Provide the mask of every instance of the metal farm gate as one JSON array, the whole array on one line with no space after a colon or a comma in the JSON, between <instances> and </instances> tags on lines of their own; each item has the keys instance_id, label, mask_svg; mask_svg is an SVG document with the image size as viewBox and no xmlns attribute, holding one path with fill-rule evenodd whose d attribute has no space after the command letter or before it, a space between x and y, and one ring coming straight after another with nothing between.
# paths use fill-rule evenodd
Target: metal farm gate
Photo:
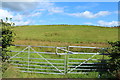
<instances>
[{"instance_id":1,"label":"metal farm gate","mask_svg":"<svg viewBox=\"0 0 120 80\"><path fill-rule=\"evenodd\" d=\"M97 72L101 72L109 70L107 68L107 64L105 62L108 60L104 53L100 53L98 52L104 49L102 48L94 47L76 46L61 47L45 46L34 46L20 45L16 45L12 47L11 53L12 53L10 57L7 61L11 63L14 67L19 69L22 72L35 73L52 74L83 74L89 72L93 72L93 71ZM86 52L88 51L88 48L90 52ZM84 48L84 52L83 50Z\"/></svg>"}]
</instances>

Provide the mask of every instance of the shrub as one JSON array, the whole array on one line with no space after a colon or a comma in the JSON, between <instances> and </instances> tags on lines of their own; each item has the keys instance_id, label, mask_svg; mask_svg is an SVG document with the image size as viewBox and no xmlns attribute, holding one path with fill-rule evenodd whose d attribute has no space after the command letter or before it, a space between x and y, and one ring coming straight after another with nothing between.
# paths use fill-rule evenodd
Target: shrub
<instances>
[{"instance_id":1,"label":"shrub","mask_svg":"<svg viewBox=\"0 0 120 80\"><path fill-rule=\"evenodd\" d=\"M110 70L112 74L118 78L120 78L120 41L115 41L117 42L109 42L109 43L111 46L111 48L107 49L107 53L111 54L109 55L110 59L110 61L108 63L109 67L114 70Z\"/></svg>"},{"instance_id":2,"label":"shrub","mask_svg":"<svg viewBox=\"0 0 120 80\"><path fill-rule=\"evenodd\" d=\"M1 49L1 54L0 54L0 57L2 58L2 72L4 73L8 67L8 62L5 61L9 59L8 51L7 48L12 45L13 39L14 38L14 35L15 35L13 31L12 28L14 28L12 27L15 24L11 22L11 23L6 22L8 21L8 18L6 18L6 21L3 21L2 19L0 20L0 33L2 34L0 35L0 47L1 47L0 49ZM2 46L2 47L1 46Z\"/></svg>"}]
</instances>

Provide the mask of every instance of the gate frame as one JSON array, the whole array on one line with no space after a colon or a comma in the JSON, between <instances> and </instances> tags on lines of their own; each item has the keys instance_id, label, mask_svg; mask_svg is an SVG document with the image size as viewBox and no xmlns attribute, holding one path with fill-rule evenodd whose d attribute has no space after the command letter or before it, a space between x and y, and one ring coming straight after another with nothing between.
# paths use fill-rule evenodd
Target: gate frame
<instances>
[{"instance_id":1,"label":"gate frame","mask_svg":"<svg viewBox=\"0 0 120 80\"><path fill-rule=\"evenodd\" d=\"M70 51L70 49L71 47L76 48L85 48L98 49L102 49L102 50L105 48L93 47L79 46L75 46L61 47L46 46L37 46L23 45L14 45L17 46L28 46L26 47L21 51L10 51L13 52L18 52L18 53L11 57L7 60L5 61L8 61L21 53L24 52L26 53L25 50L28 49L27 54L28 52L28 73L29 71L30 62L29 59L30 61L30 56L31 50L35 51L33 52L36 53L42 58L49 64L57 70L62 74L65 74L63 75L70 73L78 67L82 65L83 64L88 61L96 55L98 55L102 53L100 53L96 52L98 53L79 53ZM38 47L51 48L55 48L56 50L54 51L56 52L51 54L64 55L64 66L63 64L64 68L64 72L63 72L60 70L45 58L41 55L38 53L42 53L43 52L38 52L31 47ZM74 66L76 67L70 70L68 70L69 62L69 54L93 54L93 56L91 56L91 57L87 59L83 62L80 64L76 66ZM65 51L65 53L58 53L58 49L59 50ZM102 55L104 55L104 54L103 52ZM47 53L46 51L45 53ZM25 72L24 70L23 72Z\"/></svg>"}]
</instances>

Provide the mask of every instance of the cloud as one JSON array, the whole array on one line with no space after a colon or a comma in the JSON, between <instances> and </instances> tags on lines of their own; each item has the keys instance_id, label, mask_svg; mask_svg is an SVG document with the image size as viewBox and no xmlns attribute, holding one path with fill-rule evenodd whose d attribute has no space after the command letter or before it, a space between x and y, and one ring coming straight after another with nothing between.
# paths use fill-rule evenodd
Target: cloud
<instances>
[{"instance_id":1,"label":"cloud","mask_svg":"<svg viewBox=\"0 0 120 80\"><path fill-rule=\"evenodd\" d=\"M64 7L59 7L54 4L56 3L50 2L40 2L38 8L40 8L35 11L41 11L39 12L46 11L48 12L48 14L59 13L64 13Z\"/></svg>"},{"instance_id":2,"label":"cloud","mask_svg":"<svg viewBox=\"0 0 120 80\"><path fill-rule=\"evenodd\" d=\"M44 11L48 11L50 14L55 13L60 13L64 12L64 8L62 7L58 7L54 4L56 3L50 2L46 0L48 2L43 1L43 3L42 0L41 1L41 2L3 2L2 6L3 8L11 10L17 12L26 12L31 10L32 11L36 11L36 10L41 12ZM33 0L35 1L37 0Z\"/></svg>"},{"instance_id":3,"label":"cloud","mask_svg":"<svg viewBox=\"0 0 120 80\"><path fill-rule=\"evenodd\" d=\"M39 9L36 11L45 11L47 9Z\"/></svg>"},{"instance_id":4,"label":"cloud","mask_svg":"<svg viewBox=\"0 0 120 80\"><path fill-rule=\"evenodd\" d=\"M52 3L47 0L23 0L22 2L22 0L19 2L20 1L16 2L3 2L2 4L2 8L6 8L13 11L23 11L21 12L29 10L34 10L38 7L41 8L41 9L42 10L44 10L46 8L50 8L48 7L54 6L54 3ZM43 9L42 8L45 8Z\"/></svg>"},{"instance_id":5,"label":"cloud","mask_svg":"<svg viewBox=\"0 0 120 80\"><path fill-rule=\"evenodd\" d=\"M39 3L39 8L41 8L37 10L42 11L47 11L51 14L56 13L63 13L64 11L64 7L59 7L54 4L56 3L50 2L43 2Z\"/></svg>"},{"instance_id":6,"label":"cloud","mask_svg":"<svg viewBox=\"0 0 120 80\"><path fill-rule=\"evenodd\" d=\"M5 0L2 2L48 2L50 0Z\"/></svg>"},{"instance_id":7,"label":"cloud","mask_svg":"<svg viewBox=\"0 0 120 80\"><path fill-rule=\"evenodd\" d=\"M64 12L64 8L60 7L51 7L53 8L49 8L48 11L49 12L51 13L49 14L56 13L63 13Z\"/></svg>"},{"instance_id":8,"label":"cloud","mask_svg":"<svg viewBox=\"0 0 120 80\"><path fill-rule=\"evenodd\" d=\"M3 8L6 8L13 11L26 11L30 9L31 9L31 10L36 8L37 3L27 2L3 2L2 5Z\"/></svg>"},{"instance_id":9,"label":"cloud","mask_svg":"<svg viewBox=\"0 0 120 80\"><path fill-rule=\"evenodd\" d=\"M113 11L113 13L118 14L119 11Z\"/></svg>"},{"instance_id":10,"label":"cloud","mask_svg":"<svg viewBox=\"0 0 120 80\"><path fill-rule=\"evenodd\" d=\"M110 12L108 11L100 11L97 13L95 13L95 14L89 11L84 11L86 12L76 13L67 13L67 15L78 17L91 18L95 18L105 16L110 14Z\"/></svg>"},{"instance_id":11,"label":"cloud","mask_svg":"<svg viewBox=\"0 0 120 80\"><path fill-rule=\"evenodd\" d=\"M29 17L33 17L38 16L42 14L41 12L37 12L35 13L34 13L30 15L29 16Z\"/></svg>"},{"instance_id":12,"label":"cloud","mask_svg":"<svg viewBox=\"0 0 120 80\"><path fill-rule=\"evenodd\" d=\"M19 21L23 19L24 15L23 15L18 14L14 16L13 19L17 21Z\"/></svg>"},{"instance_id":13,"label":"cloud","mask_svg":"<svg viewBox=\"0 0 120 80\"><path fill-rule=\"evenodd\" d=\"M7 17L12 18L13 16L12 12L6 10L0 9L0 19L5 19Z\"/></svg>"},{"instance_id":14,"label":"cloud","mask_svg":"<svg viewBox=\"0 0 120 80\"><path fill-rule=\"evenodd\" d=\"M97 22L99 23L98 24L101 26L118 26L118 21L114 21L108 22L101 20Z\"/></svg>"},{"instance_id":15,"label":"cloud","mask_svg":"<svg viewBox=\"0 0 120 80\"><path fill-rule=\"evenodd\" d=\"M27 25L32 21L25 21L24 19L24 15L18 14L20 13L15 14L12 12L7 10L1 9L0 10L0 19L3 19L5 22L5 18L7 18L5 17L12 18L14 23L16 24L14 25ZM10 22L9 20L8 22Z\"/></svg>"},{"instance_id":16,"label":"cloud","mask_svg":"<svg viewBox=\"0 0 120 80\"><path fill-rule=\"evenodd\" d=\"M116 11L111 12L114 14L120 15L120 10Z\"/></svg>"},{"instance_id":17,"label":"cloud","mask_svg":"<svg viewBox=\"0 0 120 80\"><path fill-rule=\"evenodd\" d=\"M15 18L13 19L18 21L23 19L23 15L20 15L19 13L15 15L13 12L7 10L1 9L0 10L0 19L6 20L5 19L6 17L11 18Z\"/></svg>"},{"instance_id":18,"label":"cloud","mask_svg":"<svg viewBox=\"0 0 120 80\"><path fill-rule=\"evenodd\" d=\"M27 25L31 23L31 21L14 21L15 25L19 26L22 25Z\"/></svg>"}]
</instances>

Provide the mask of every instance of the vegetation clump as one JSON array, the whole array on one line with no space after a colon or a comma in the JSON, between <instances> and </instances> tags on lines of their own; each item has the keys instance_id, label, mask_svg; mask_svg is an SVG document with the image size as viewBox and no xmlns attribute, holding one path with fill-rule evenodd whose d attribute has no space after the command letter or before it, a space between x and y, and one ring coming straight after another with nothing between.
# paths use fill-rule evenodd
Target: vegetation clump
<instances>
[{"instance_id":1,"label":"vegetation clump","mask_svg":"<svg viewBox=\"0 0 120 80\"><path fill-rule=\"evenodd\" d=\"M7 70L8 65L5 61L9 59L9 56L8 51L10 50L6 49L11 46L14 38L15 34L12 29L13 29L14 23L11 22L10 24L8 21L9 20L6 16L6 21L3 21L1 18L0 23L0 34L1 32L0 37L0 48L1 52L0 57L2 61L1 64L2 62L2 72L5 72L6 68ZM11 18L10 19L11 21Z\"/></svg>"},{"instance_id":2,"label":"vegetation clump","mask_svg":"<svg viewBox=\"0 0 120 80\"><path fill-rule=\"evenodd\" d=\"M113 70L109 70L109 71L112 75L118 77L116 78L120 78L120 41L115 41L117 42L109 42L109 43L111 46L111 48L107 49L106 52L107 53L109 54L110 59L108 63L109 68Z\"/></svg>"}]
</instances>

